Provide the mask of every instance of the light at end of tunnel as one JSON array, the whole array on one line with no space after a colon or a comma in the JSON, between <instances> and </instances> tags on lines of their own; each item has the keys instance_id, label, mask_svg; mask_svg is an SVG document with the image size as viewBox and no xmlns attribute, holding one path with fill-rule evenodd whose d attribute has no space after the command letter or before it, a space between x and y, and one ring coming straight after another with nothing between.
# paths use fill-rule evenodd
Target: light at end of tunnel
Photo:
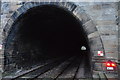
<instances>
[{"instance_id":1,"label":"light at end of tunnel","mask_svg":"<svg viewBox=\"0 0 120 80\"><path fill-rule=\"evenodd\" d=\"M86 50L86 48L87 47L83 46L82 45L81 50Z\"/></svg>"}]
</instances>

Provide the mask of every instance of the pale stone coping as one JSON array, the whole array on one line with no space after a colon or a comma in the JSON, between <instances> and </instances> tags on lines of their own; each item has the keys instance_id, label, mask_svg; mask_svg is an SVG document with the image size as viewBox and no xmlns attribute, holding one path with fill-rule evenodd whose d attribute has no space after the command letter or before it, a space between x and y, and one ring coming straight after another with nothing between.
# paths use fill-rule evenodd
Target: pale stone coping
<instances>
[{"instance_id":1,"label":"pale stone coping","mask_svg":"<svg viewBox=\"0 0 120 80\"><path fill-rule=\"evenodd\" d=\"M43 1L49 2L50 1L54 2L59 1L67 2L66 1L79 2L119 2L120 0L19 0L20 3L22 1L28 1L26 2L32 1L36 2L40 1L44 2ZM2 2L19 2L15 0L14 0L2 0Z\"/></svg>"},{"instance_id":2,"label":"pale stone coping","mask_svg":"<svg viewBox=\"0 0 120 80\"><path fill-rule=\"evenodd\" d=\"M88 38L92 38L100 36L99 35L98 31L96 31L88 35Z\"/></svg>"},{"instance_id":3,"label":"pale stone coping","mask_svg":"<svg viewBox=\"0 0 120 80\"><path fill-rule=\"evenodd\" d=\"M116 31L118 30L118 25L114 24L112 25L99 25L95 26L99 29L97 30L103 30L103 31L108 29L109 28L110 28L109 31L113 30L113 31L117 30Z\"/></svg>"},{"instance_id":4,"label":"pale stone coping","mask_svg":"<svg viewBox=\"0 0 120 80\"><path fill-rule=\"evenodd\" d=\"M88 21L84 24L82 25L86 28L84 29L90 29L91 27L92 29L97 27L96 26L93 22L94 21L90 20Z\"/></svg>"},{"instance_id":5,"label":"pale stone coping","mask_svg":"<svg viewBox=\"0 0 120 80\"><path fill-rule=\"evenodd\" d=\"M88 35L95 32L96 31L98 31L96 27L96 24L91 20L88 21L83 24L83 27L86 31Z\"/></svg>"},{"instance_id":6,"label":"pale stone coping","mask_svg":"<svg viewBox=\"0 0 120 80\"><path fill-rule=\"evenodd\" d=\"M95 21L97 25L115 25L116 23L116 21L114 20L97 20Z\"/></svg>"}]
</instances>

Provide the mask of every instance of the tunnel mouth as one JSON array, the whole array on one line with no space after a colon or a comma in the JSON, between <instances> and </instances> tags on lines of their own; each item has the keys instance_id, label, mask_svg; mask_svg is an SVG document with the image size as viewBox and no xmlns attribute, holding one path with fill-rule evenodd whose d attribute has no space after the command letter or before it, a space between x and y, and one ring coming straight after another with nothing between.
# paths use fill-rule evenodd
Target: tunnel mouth
<instances>
[{"instance_id":1,"label":"tunnel mouth","mask_svg":"<svg viewBox=\"0 0 120 80\"><path fill-rule=\"evenodd\" d=\"M14 23L6 40L5 51L5 64L6 66L9 65L9 68L7 66L8 71L10 69L10 64L12 64L11 69L12 67L23 68L28 67L32 65L34 65L46 60L51 59L63 57L68 56L66 57L77 56L86 56L86 58L89 62L89 59L90 55L88 42L86 34L84 30L83 29L82 24L72 13L65 9L58 7L54 5L45 5L43 6L35 7L28 10L27 11L26 13L21 15ZM87 48L85 51L81 50L81 47L84 46Z\"/></svg>"}]
</instances>

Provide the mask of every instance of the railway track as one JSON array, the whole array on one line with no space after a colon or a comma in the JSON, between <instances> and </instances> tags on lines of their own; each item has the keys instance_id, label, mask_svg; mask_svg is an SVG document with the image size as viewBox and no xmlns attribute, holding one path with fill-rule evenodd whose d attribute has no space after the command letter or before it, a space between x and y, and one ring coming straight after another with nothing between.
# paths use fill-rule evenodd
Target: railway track
<instances>
[{"instance_id":1,"label":"railway track","mask_svg":"<svg viewBox=\"0 0 120 80\"><path fill-rule=\"evenodd\" d=\"M84 68L84 65L81 63L84 63L84 58L83 60L81 56L75 56L73 57L65 57L54 60L49 61L49 62L43 65L40 65L30 70L24 72L18 75L13 76L9 77L4 77L3 80L48 80L46 79L51 80L58 80L62 79L75 80L79 78L83 78L86 79L85 76L86 76Z\"/></svg>"}]
</instances>

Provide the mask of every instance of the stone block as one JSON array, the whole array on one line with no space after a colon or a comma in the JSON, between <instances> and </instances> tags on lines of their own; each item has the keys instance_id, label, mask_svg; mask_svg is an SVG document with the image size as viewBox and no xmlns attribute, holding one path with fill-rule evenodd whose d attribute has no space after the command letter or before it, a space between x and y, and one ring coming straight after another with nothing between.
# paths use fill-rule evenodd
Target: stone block
<instances>
[{"instance_id":1,"label":"stone block","mask_svg":"<svg viewBox=\"0 0 120 80\"><path fill-rule=\"evenodd\" d=\"M95 21L97 25L116 25L116 21L112 20L97 20Z\"/></svg>"},{"instance_id":2,"label":"stone block","mask_svg":"<svg viewBox=\"0 0 120 80\"><path fill-rule=\"evenodd\" d=\"M12 25L6 24L5 28L3 30L4 34L7 35L11 26Z\"/></svg>"},{"instance_id":3,"label":"stone block","mask_svg":"<svg viewBox=\"0 0 120 80\"><path fill-rule=\"evenodd\" d=\"M117 2L104 2L106 3L102 3L102 8L105 9L112 8L116 8L117 6Z\"/></svg>"},{"instance_id":4,"label":"stone block","mask_svg":"<svg viewBox=\"0 0 120 80\"><path fill-rule=\"evenodd\" d=\"M97 32L96 26L91 19L90 21L89 21L84 24L83 23L83 27L87 33L87 34L94 33L96 30Z\"/></svg>"},{"instance_id":5,"label":"stone block","mask_svg":"<svg viewBox=\"0 0 120 80\"><path fill-rule=\"evenodd\" d=\"M85 13L85 9L84 11L80 6L77 6L73 12L73 13L82 23L83 24L89 21L90 19L90 17Z\"/></svg>"},{"instance_id":6,"label":"stone block","mask_svg":"<svg viewBox=\"0 0 120 80\"><path fill-rule=\"evenodd\" d=\"M22 6L16 10L20 13L18 14L22 14L26 12L27 11L25 7L24 9L24 6ZM17 14L16 13L16 15L17 15Z\"/></svg>"},{"instance_id":7,"label":"stone block","mask_svg":"<svg viewBox=\"0 0 120 80\"><path fill-rule=\"evenodd\" d=\"M7 28L11 27L13 25L14 21L11 19L10 18L7 22L7 23L9 26Z\"/></svg>"},{"instance_id":8,"label":"stone block","mask_svg":"<svg viewBox=\"0 0 120 80\"><path fill-rule=\"evenodd\" d=\"M70 2L65 2L64 6L70 11L75 11L73 10L77 7L74 3Z\"/></svg>"},{"instance_id":9,"label":"stone block","mask_svg":"<svg viewBox=\"0 0 120 80\"><path fill-rule=\"evenodd\" d=\"M98 29L100 34L103 35L117 35L118 31L117 33L118 29L118 26L116 25L97 25L97 29Z\"/></svg>"},{"instance_id":10,"label":"stone block","mask_svg":"<svg viewBox=\"0 0 120 80\"><path fill-rule=\"evenodd\" d=\"M83 7L77 6L73 12L74 15L82 13L85 13L85 10L83 9L81 8Z\"/></svg>"},{"instance_id":11,"label":"stone block","mask_svg":"<svg viewBox=\"0 0 120 80\"><path fill-rule=\"evenodd\" d=\"M89 40L89 44L91 48L92 51L99 51L103 50L103 47L100 37L95 37L97 38L92 38Z\"/></svg>"},{"instance_id":12,"label":"stone block","mask_svg":"<svg viewBox=\"0 0 120 80\"><path fill-rule=\"evenodd\" d=\"M91 6L93 10L101 10L102 7L101 6L103 5L99 4L95 4Z\"/></svg>"},{"instance_id":13,"label":"stone block","mask_svg":"<svg viewBox=\"0 0 120 80\"><path fill-rule=\"evenodd\" d=\"M32 2L34 7L37 6L41 5L40 4L39 2Z\"/></svg>"},{"instance_id":14,"label":"stone block","mask_svg":"<svg viewBox=\"0 0 120 80\"><path fill-rule=\"evenodd\" d=\"M89 21L90 21L90 17L87 17L89 16L85 13L84 13L77 14L80 16L75 15L81 20L82 24L84 24Z\"/></svg>"},{"instance_id":15,"label":"stone block","mask_svg":"<svg viewBox=\"0 0 120 80\"><path fill-rule=\"evenodd\" d=\"M19 12L15 11L11 17L11 18L14 22L19 16L20 15Z\"/></svg>"},{"instance_id":16,"label":"stone block","mask_svg":"<svg viewBox=\"0 0 120 80\"><path fill-rule=\"evenodd\" d=\"M88 35L88 37L89 39L97 37L99 37L99 35L98 31L95 31L95 32Z\"/></svg>"},{"instance_id":17,"label":"stone block","mask_svg":"<svg viewBox=\"0 0 120 80\"><path fill-rule=\"evenodd\" d=\"M97 18L100 18L98 17L102 15L102 11L100 10L95 10L88 7L85 8L87 9L85 9L87 13L90 17L92 20L97 20Z\"/></svg>"},{"instance_id":18,"label":"stone block","mask_svg":"<svg viewBox=\"0 0 120 80\"><path fill-rule=\"evenodd\" d=\"M28 2L24 5L24 9L28 10L29 9L35 6L33 4L32 2Z\"/></svg>"},{"instance_id":19,"label":"stone block","mask_svg":"<svg viewBox=\"0 0 120 80\"><path fill-rule=\"evenodd\" d=\"M116 20L116 15L114 14L103 14L103 13L96 18L93 19L97 20Z\"/></svg>"}]
</instances>

